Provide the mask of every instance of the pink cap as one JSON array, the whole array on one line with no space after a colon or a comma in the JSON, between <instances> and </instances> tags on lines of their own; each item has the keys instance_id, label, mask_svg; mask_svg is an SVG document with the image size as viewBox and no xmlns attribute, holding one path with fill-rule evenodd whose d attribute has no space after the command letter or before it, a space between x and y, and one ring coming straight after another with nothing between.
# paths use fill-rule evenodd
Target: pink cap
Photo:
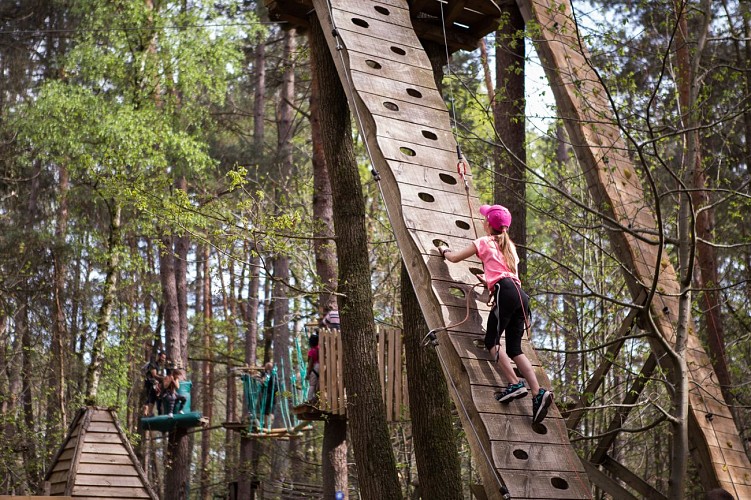
<instances>
[{"instance_id":1,"label":"pink cap","mask_svg":"<svg viewBox=\"0 0 751 500\"><path fill-rule=\"evenodd\" d=\"M482 205L479 210L481 215L485 216L486 219L491 227L497 231L501 231L504 226L508 228L510 226L512 219L510 212L507 208L501 205Z\"/></svg>"}]
</instances>

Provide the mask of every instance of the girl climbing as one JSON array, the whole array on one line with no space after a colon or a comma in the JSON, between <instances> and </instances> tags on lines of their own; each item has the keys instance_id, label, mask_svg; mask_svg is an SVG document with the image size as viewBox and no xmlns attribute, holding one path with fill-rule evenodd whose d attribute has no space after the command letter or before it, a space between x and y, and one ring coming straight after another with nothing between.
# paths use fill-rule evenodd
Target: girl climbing
<instances>
[{"instance_id":1,"label":"girl climbing","mask_svg":"<svg viewBox=\"0 0 751 500\"><path fill-rule=\"evenodd\" d=\"M511 215L508 209L500 205L482 205L479 211L484 218L483 225L486 235L475 240L465 248L455 251L445 246L438 247L445 260L455 263L477 255L483 263L485 280L488 290L492 291L494 306L488 318L486 331L485 346L496 359L500 368L501 375L509 382L507 388L495 394L496 400L503 403L526 396L528 392L523 382L517 376L511 364L512 359L533 391L533 423L540 423L546 416L553 399L553 392L540 387L532 365L521 349L521 343L526 323L530 315L529 298L522 288L517 272L517 268L519 260L515 246L507 233L511 223ZM505 353L500 350L500 334L505 331L506 347Z\"/></svg>"}]
</instances>

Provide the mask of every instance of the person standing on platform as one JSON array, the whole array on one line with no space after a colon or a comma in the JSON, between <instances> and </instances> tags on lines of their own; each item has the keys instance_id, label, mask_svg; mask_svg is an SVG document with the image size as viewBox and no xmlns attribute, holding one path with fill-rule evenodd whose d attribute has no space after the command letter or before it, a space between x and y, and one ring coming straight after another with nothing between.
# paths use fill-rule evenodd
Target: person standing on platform
<instances>
[{"instance_id":1,"label":"person standing on platform","mask_svg":"<svg viewBox=\"0 0 751 500\"><path fill-rule=\"evenodd\" d=\"M318 400L319 382L319 336L315 333L309 337L309 350L307 354L307 370L306 375L309 383L306 404L313 405L317 404Z\"/></svg>"},{"instance_id":2,"label":"person standing on platform","mask_svg":"<svg viewBox=\"0 0 751 500\"><path fill-rule=\"evenodd\" d=\"M476 255L482 261L484 269L484 280L495 301L487 322L485 345L497 362L502 376L508 382L508 386L495 394L496 401L507 403L514 399L525 397L529 393L524 383L517 376L511 363L512 359L533 391L533 423L540 423L546 416L553 399L553 392L540 387L532 364L522 351L521 346L524 330L531 315L528 296L522 288L517 272L519 260L515 246L508 233L512 218L508 209L500 205L482 205L479 210L484 219L483 224L486 235L475 240L465 248L455 251L445 246L438 247L442 256L450 262L456 263ZM506 348L504 353L500 348L500 336L505 330Z\"/></svg>"},{"instance_id":3,"label":"person standing on platform","mask_svg":"<svg viewBox=\"0 0 751 500\"><path fill-rule=\"evenodd\" d=\"M166 375L167 367L167 357L165 351L160 351L156 360L149 361L143 368L144 378L144 387L145 403L143 409L143 416L153 416L154 407L159 401L162 383Z\"/></svg>"}]
</instances>

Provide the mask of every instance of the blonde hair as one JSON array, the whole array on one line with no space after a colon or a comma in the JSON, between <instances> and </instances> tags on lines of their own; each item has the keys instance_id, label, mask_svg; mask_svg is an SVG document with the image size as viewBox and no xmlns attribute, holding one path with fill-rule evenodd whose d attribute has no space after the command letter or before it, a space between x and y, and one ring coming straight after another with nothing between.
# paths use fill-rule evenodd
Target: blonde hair
<instances>
[{"instance_id":1,"label":"blonde hair","mask_svg":"<svg viewBox=\"0 0 751 500\"><path fill-rule=\"evenodd\" d=\"M515 245L508 234L507 230L505 227L499 232L491 228L494 239L506 262L507 267L515 274L518 275L517 264L517 254Z\"/></svg>"}]
</instances>

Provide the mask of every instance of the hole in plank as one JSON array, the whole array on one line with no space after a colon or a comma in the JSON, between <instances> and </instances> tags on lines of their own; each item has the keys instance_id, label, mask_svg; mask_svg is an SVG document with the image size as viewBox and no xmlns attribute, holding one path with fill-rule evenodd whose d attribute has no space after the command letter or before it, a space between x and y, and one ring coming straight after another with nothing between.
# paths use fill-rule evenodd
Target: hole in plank
<instances>
[{"instance_id":1,"label":"hole in plank","mask_svg":"<svg viewBox=\"0 0 751 500\"><path fill-rule=\"evenodd\" d=\"M393 52L397 54L402 56L406 55L406 51L400 47L392 46L391 45L390 50Z\"/></svg>"},{"instance_id":2,"label":"hole in plank","mask_svg":"<svg viewBox=\"0 0 751 500\"><path fill-rule=\"evenodd\" d=\"M455 221L456 226L460 228L461 229L466 230L470 229L470 225L466 222L462 220L459 220Z\"/></svg>"},{"instance_id":3,"label":"hole in plank","mask_svg":"<svg viewBox=\"0 0 751 500\"><path fill-rule=\"evenodd\" d=\"M416 98L422 98L422 93L415 89L409 88L407 90L408 95L409 95Z\"/></svg>"},{"instance_id":4,"label":"hole in plank","mask_svg":"<svg viewBox=\"0 0 751 500\"><path fill-rule=\"evenodd\" d=\"M423 192L418 194L418 197L422 200L426 202L431 203L435 201L435 199L432 195L428 193Z\"/></svg>"},{"instance_id":5,"label":"hole in plank","mask_svg":"<svg viewBox=\"0 0 751 500\"><path fill-rule=\"evenodd\" d=\"M532 430L536 433L542 435L544 435L548 433L548 431L544 424L540 423L533 423L532 426Z\"/></svg>"},{"instance_id":6,"label":"hole in plank","mask_svg":"<svg viewBox=\"0 0 751 500\"><path fill-rule=\"evenodd\" d=\"M558 477L554 477L552 478L551 479L551 483L554 488L561 490L565 490L569 488L569 484L568 483L565 479Z\"/></svg>"},{"instance_id":7,"label":"hole in plank","mask_svg":"<svg viewBox=\"0 0 751 500\"><path fill-rule=\"evenodd\" d=\"M432 242L435 247L437 248L443 246L448 246L448 243L440 239L434 239Z\"/></svg>"},{"instance_id":8,"label":"hole in plank","mask_svg":"<svg viewBox=\"0 0 751 500\"><path fill-rule=\"evenodd\" d=\"M464 298L466 295L464 291L460 288L452 286L450 287L449 288L449 292L453 297L460 298Z\"/></svg>"},{"instance_id":9,"label":"hole in plank","mask_svg":"<svg viewBox=\"0 0 751 500\"><path fill-rule=\"evenodd\" d=\"M435 133L425 130L420 131L422 132L423 137L424 137L430 140L434 140L434 141L438 139L437 135Z\"/></svg>"},{"instance_id":10,"label":"hole in plank","mask_svg":"<svg viewBox=\"0 0 751 500\"><path fill-rule=\"evenodd\" d=\"M514 457L520 460L526 460L529 458L527 453L523 450L519 449L515 449L513 452Z\"/></svg>"},{"instance_id":11,"label":"hole in plank","mask_svg":"<svg viewBox=\"0 0 751 500\"><path fill-rule=\"evenodd\" d=\"M365 61L368 66L374 69L378 69L378 70L382 68L382 65L376 61L369 59L368 59Z\"/></svg>"},{"instance_id":12,"label":"hole in plank","mask_svg":"<svg viewBox=\"0 0 751 500\"><path fill-rule=\"evenodd\" d=\"M440 172L439 177L444 183L451 185L456 185L457 183L457 179L451 175L445 173L441 173Z\"/></svg>"},{"instance_id":13,"label":"hole in plank","mask_svg":"<svg viewBox=\"0 0 751 500\"><path fill-rule=\"evenodd\" d=\"M416 156L416 152L413 150L409 148L405 147L401 147L399 148L401 153L407 156L414 157Z\"/></svg>"},{"instance_id":14,"label":"hole in plank","mask_svg":"<svg viewBox=\"0 0 751 500\"><path fill-rule=\"evenodd\" d=\"M472 267L468 269L472 274L476 276L484 274L484 270L481 268L472 268Z\"/></svg>"},{"instance_id":15,"label":"hole in plank","mask_svg":"<svg viewBox=\"0 0 751 500\"><path fill-rule=\"evenodd\" d=\"M362 19L358 18L352 18L351 20L353 24L364 28L368 28L370 24L366 21Z\"/></svg>"},{"instance_id":16,"label":"hole in plank","mask_svg":"<svg viewBox=\"0 0 751 500\"><path fill-rule=\"evenodd\" d=\"M390 11L385 7L381 6L375 6L374 9L379 13L386 16L390 15Z\"/></svg>"},{"instance_id":17,"label":"hole in plank","mask_svg":"<svg viewBox=\"0 0 751 500\"><path fill-rule=\"evenodd\" d=\"M387 101L383 102L383 104L385 108L395 112L399 110L399 107L395 103Z\"/></svg>"}]
</instances>

